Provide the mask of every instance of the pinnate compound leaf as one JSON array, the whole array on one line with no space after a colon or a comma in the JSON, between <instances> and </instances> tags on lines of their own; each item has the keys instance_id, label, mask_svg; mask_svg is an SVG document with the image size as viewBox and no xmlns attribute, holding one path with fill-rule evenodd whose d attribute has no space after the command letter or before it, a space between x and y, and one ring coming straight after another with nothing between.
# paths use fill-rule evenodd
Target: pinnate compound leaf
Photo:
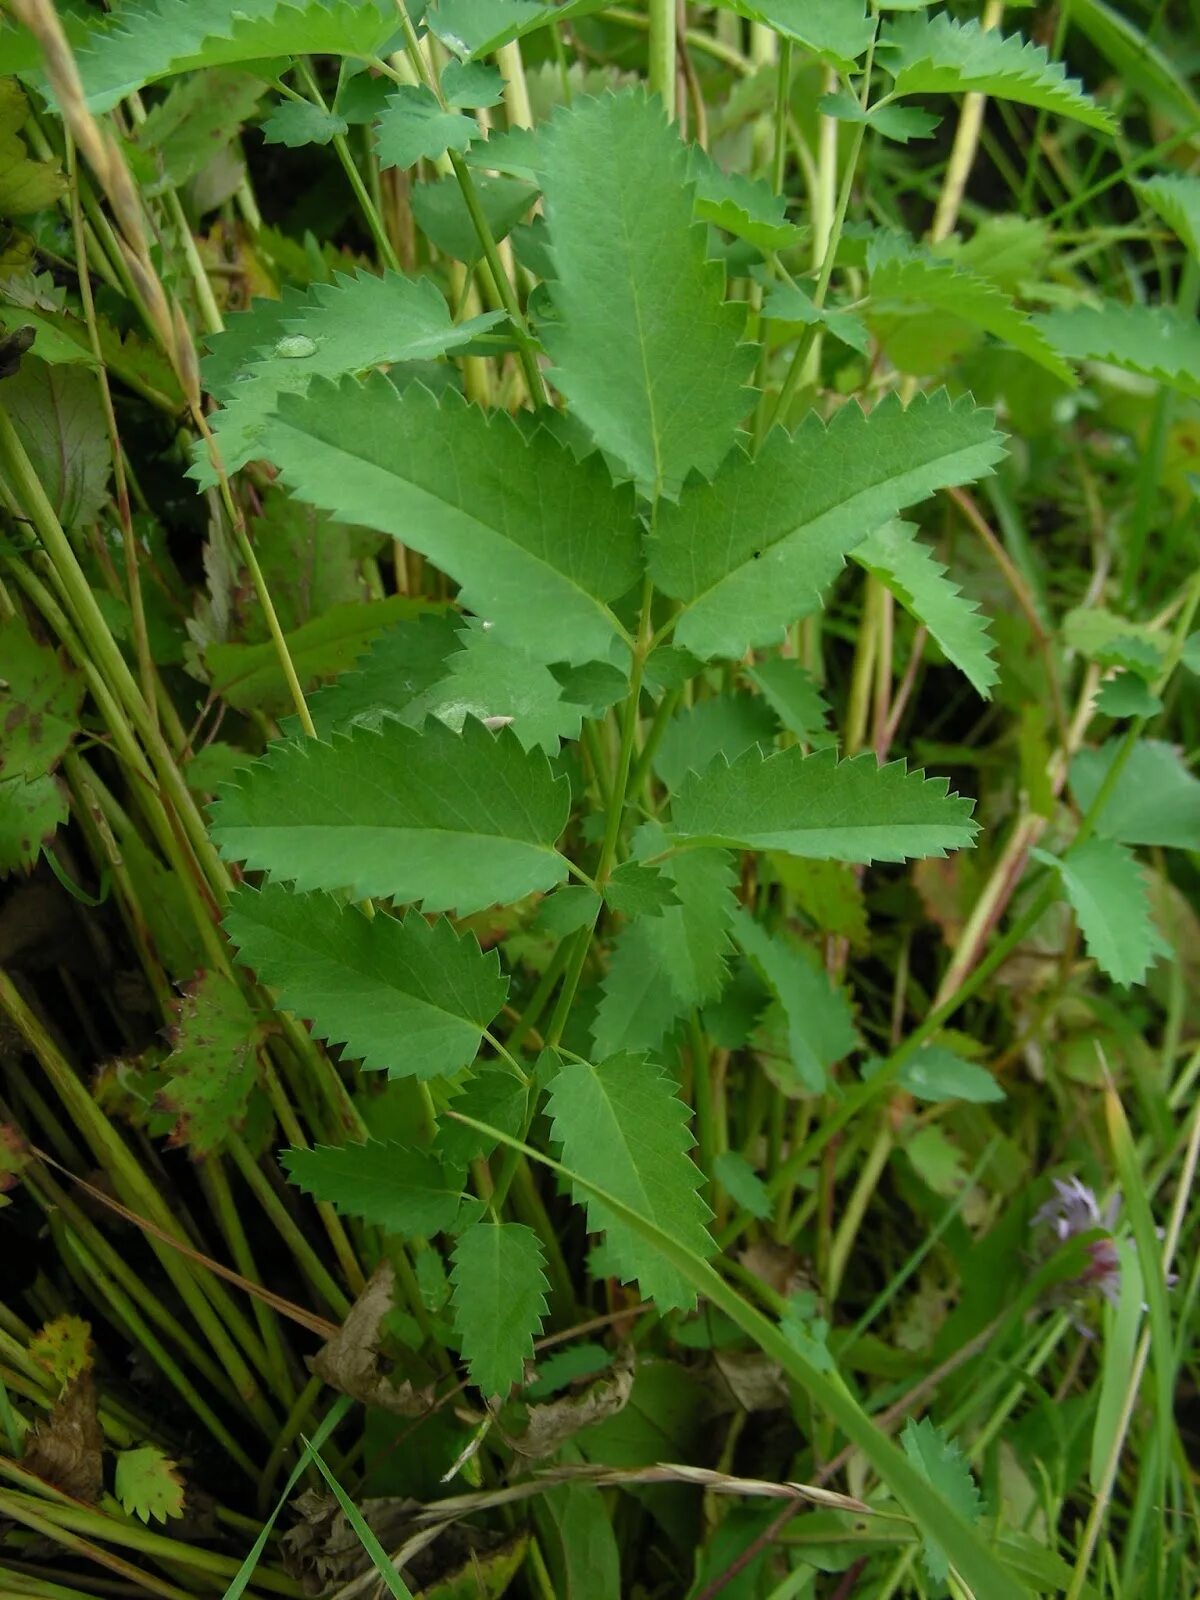
<instances>
[{"instance_id":1,"label":"pinnate compound leaf","mask_svg":"<svg viewBox=\"0 0 1200 1600\"><path fill-rule=\"evenodd\" d=\"M1131 851L1111 838L1092 838L1070 851L1062 860L1036 850L1037 859L1057 870L1084 937L1089 954L1115 983L1126 985L1142 982L1148 967L1156 957L1170 951L1158 933L1151 918L1145 876Z\"/></svg>"},{"instance_id":2,"label":"pinnate compound leaf","mask_svg":"<svg viewBox=\"0 0 1200 1600\"><path fill-rule=\"evenodd\" d=\"M1193 256L1200 261L1200 177L1178 173L1168 174L1164 173L1145 180L1134 180L1132 186L1141 199L1155 211L1179 237Z\"/></svg>"},{"instance_id":3,"label":"pinnate compound leaf","mask_svg":"<svg viewBox=\"0 0 1200 1600\"><path fill-rule=\"evenodd\" d=\"M623 1051L654 1048L683 1014L716 998L725 983L731 917L735 908L736 871L729 855L719 850L685 851L660 863L660 870L679 903L636 917L617 934L593 1028L597 1054L602 1057ZM644 855L653 854L667 842L658 827L648 827L639 834L636 847Z\"/></svg>"},{"instance_id":4,"label":"pinnate compound leaf","mask_svg":"<svg viewBox=\"0 0 1200 1600\"><path fill-rule=\"evenodd\" d=\"M983 1511L983 1504L970 1469L959 1447L927 1418L917 1422L910 1419L902 1432L901 1441L906 1456L926 1480L967 1524L978 1523ZM923 1540L923 1559L930 1577L937 1583L944 1583L949 1573L949 1561L944 1549L927 1530Z\"/></svg>"},{"instance_id":5,"label":"pinnate compound leaf","mask_svg":"<svg viewBox=\"0 0 1200 1600\"><path fill-rule=\"evenodd\" d=\"M349 521L387 532L428 557L460 585L462 603L496 627L496 633L540 660L577 662L607 658L620 630L608 604L626 592L637 579L641 557L632 490L614 487L598 455L580 463L543 428L525 438L507 413L485 413L451 393L440 403L418 384L399 392L384 378L375 374L363 384L345 378L339 387L316 383L305 396L285 395L265 441L293 494Z\"/></svg>"},{"instance_id":6,"label":"pinnate compound leaf","mask_svg":"<svg viewBox=\"0 0 1200 1600\"><path fill-rule=\"evenodd\" d=\"M986 622L976 603L966 599L957 585L946 576L947 570L917 538L913 525L893 520L875 531L853 551L853 560L880 580L929 632L948 658L959 668L983 697L988 698L998 675Z\"/></svg>"},{"instance_id":7,"label":"pinnate compound leaf","mask_svg":"<svg viewBox=\"0 0 1200 1600\"><path fill-rule=\"evenodd\" d=\"M334 1147L296 1148L282 1151L280 1159L292 1183L319 1202L331 1204L339 1214L359 1218L390 1233L408 1237L427 1237L453 1228L469 1198L462 1192L460 1175L447 1170L434 1155L395 1142L371 1141Z\"/></svg>"},{"instance_id":8,"label":"pinnate compound leaf","mask_svg":"<svg viewBox=\"0 0 1200 1600\"><path fill-rule=\"evenodd\" d=\"M461 153L481 133L475 120L459 111L443 109L433 91L424 85L402 85L388 96L376 125L375 147L382 168L410 168L420 159L434 160L451 150Z\"/></svg>"},{"instance_id":9,"label":"pinnate compound leaf","mask_svg":"<svg viewBox=\"0 0 1200 1600\"><path fill-rule=\"evenodd\" d=\"M1062 63L1051 62L1046 50L1015 35L1003 36L996 30L983 30L977 20L959 24L946 14L911 13L891 19L881 34L877 59L894 77L892 96L977 92L993 98L1008 99L1072 118L1101 131L1113 132L1113 118L1084 91L1078 81L1068 77Z\"/></svg>"},{"instance_id":10,"label":"pinnate compound leaf","mask_svg":"<svg viewBox=\"0 0 1200 1600\"><path fill-rule=\"evenodd\" d=\"M1057 308L1034 319L1046 338L1065 358L1105 363L1158 381L1194 399L1200 398L1200 325L1162 306L1128 305L1109 300L1098 307Z\"/></svg>"},{"instance_id":11,"label":"pinnate compound leaf","mask_svg":"<svg viewBox=\"0 0 1200 1600\"><path fill-rule=\"evenodd\" d=\"M858 1040L850 1007L843 991L834 985L811 952L776 933L772 933L740 907L733 917L733 934L743 952L759 971L782 1006L787 1021L788 1045L800 1088L811 1094L821 1094L829 1089L829 1069L857 1046Z\"/></svg>"},{"instance_id":12,"label":"pinnate compound leaf","mask_svg":"<svg viewBox=\"0 0 1200 1600\"><path fill-rule=\"evenodd\" d=\"M184 1485L178 1473L177 1463L154 1445L116 1452L114 1488L117 1498L126 1512L146 1523L155 1520L162 1522L182 1516L184 1505Z\"/></svg>"},{"instance_id":13,"label":"pinnate compound leaf","mask_svg":"<svg viewBox=\"0 0 1200 1600\"><path fill-rule=\"evenodd\" d=\"M536 1233L517 1223L478 1222L465 1231L455 1245L452 1270L454 1326L471 1381L486 1398L504 1397L523 1376L525 1361L533 1356L534 1342L546 1314L544 1256Z\"/></svg>"},{"instance_id":14,"label":"pinnate compound leaf","mask_svg":"<svg viewBox=\"0 0 1200 1600\"><path fill-rule=\"evenodd\" d=\"M178 1118L170 1143L187 1146L195 1156L205 1156L219 1149L229 1131L242 1123L256 1080L256 1053L265 1031L233 980L217 970L204 972L175 1005L176 1019L169 1035L173 1048L163 1067L166 1082L158 1097L158 1108Z\"/></svg>"},{"instance_id":15,"label":"pinnate compound leaf","mask_svg":"<svg viewBox=\"0 0 1200 1600\"><path fill-rule=\"evenodd\" d=\"M676 495L691 470L711 474L728 452L752 397L744 386L754 366L754 347L739 342L745 313L724 301L724 269L706 258L706 229L695 222L686 148L666 121L660 103L634 90L576 102L540 130L536 148L556 277L547 286L556 314L540 330L553 364L550 377L602 448L651 496Z\"/></svg>"},{"instance_id":16,"label":"pinnate compound leaf","mask_svg":"<svg viewBox=\"0 0 1200 1600\"><path fill-rule=\"evenodd\" d=\"M241 775L240 785L224 786L214 804L212 836L225 857L292 882L299 890L348 889L356 899L378 896L423 903L427 912L452 909L463 915L555 886L567 876L567 861L552 848L569 816L569 785L554 776L543 753L525 751L507 728L495 735L470 719L459 736L434 719L418 731L386 718L378 732L360 728L329 743L280 741Z\"/></svg>"},{"instance_id":17,"label":"pinnate compound leaf","mask_svg":"<svg viewBox=\"0 0 1200 1600\"><path fill-rule=\"evenodd\" d=\"M687 1126L689 1113L662 1067L645 1057L625 1053L595 1065L577 1060L565 1063L549 1087L549 1107L554 1138L561 1147L563 1164L575 1175L602 1188L702 1258L711 1257L714 1247L706 1225L710 1214L699 1193L700 1174L688 1153L694 1141ZM696 1293L677 1268L599 1199L584 1191L576 1196L586 1207L590 1231L605 1233L608 1252L625 1282L636 1278L643 1297L654 1300L660 1310L693 1308Z\"/></svg>"},{"instance_id":18,"label":"pinnate compound leaf","mask_svg":"<svg viewBox=\"0 0 1200 1600\"><path fill-rule=\"evenodd\" d=\"M451 1074L471 1064L478 1052L482 1033L503 1005L508 990L495 952L484 953L472 933L457 934L445 918L431 923L412 910L401 920L379 912L369 920L357 907L343 907L329 895L297 895L272 882L259 890L244 888L233 894L224 925L243 962L277 993L281 1005L310 1020L315 1033L362 1062L364 1069L427 1079Z\"/></svg>"},{"instance_id":19,"label":"pinnate compound leaf","mask_svg":"<svg viewBox=\"0 0 1200 1600\"><path fill-rule=\"evenodd\" d=\"M778 643L789 624L819 608L822 593L842 569L845 557L872 529L937 490L988 475L1004 449L990 412L940 393L917 397L907 409L889 397L868 416L855 403L845 405L827 426L812 412L792 435L779 428L771 433L755 461L738 449L710 484L689 487L677 505L660 505L650 556L650 572L659 588L684 604L674 641L704 659L742 656L747 649Z\"/></svg>"},{"instance_id":20,"label":"pinnate compound leaf","mask_svg":"<svg viewBox=\"0 0 1200 1600\"><path fill-rule=\"evenodd\" d=\"M971 819L973 801L949 792L947 779L927 779L921 770L909 772L902 760L879 766L870 752L839 762L833 750L804 755L797 746L765 758L756 748L731 765L717 763L702 775L689 774L673 803L670 833L677 839L738 849L771 850L802 857L864 863L944 855L948 850L970 847L978 829Z\"/></svg>"},{"instance_id":21,"label":"pinnate compound leaf","mask_svg":"<svg viewBox=\"0 0 1200 1600\"><path fill-rule=\"evenodd\" d=\"M1028 357L1068 385L1075 385L1074 372L1037 321L1018 308L1008 294L993 280L944 258L898 234L881 232L873 237L866 251L872 302L898 302L943 310L990 334Z\"/></svg>"},{"instance_id":22,"label":"pinnate compound leaf","mask_svg":"<svg viewBox=\"0 0 1200 1600\"><path fill-rule=\"evenodd\" d=\"M201 366L205 383L222 404L212 423L225 467L231 471L260 456L271 456L269 444L273 416L284 394L303 395L314 377L336 379L384 364L432 359L462 345L497 321L496 312L455 324L437 286L429 278L413 279L392 270L377 276L362 270L352 276L338 273L331 284L316 284L303 295L292 294L279 303L256 302L250 311L230 319L230 328L210 339L212 351ZM196 447L190 475L206 487L215 480L206 450Z\"/></svg>"},{"instance_id":23,"label":"pinnate compound leaf","mask_svg":"<svg viewBox=\"0 0 1200 1600\"><path fill-rule=\"evenodd\" d=\"M1200 850L1200 780L1188 769L1177 750L1167 742L1142 739L1136 743L1095 821L1097 834L1127 844ZM1070 783L1077 804L1084 813L1094 804L1121 743L1115 739L1098 750L1081 750L1071 762Z\"/></svg>"}]
</instances>

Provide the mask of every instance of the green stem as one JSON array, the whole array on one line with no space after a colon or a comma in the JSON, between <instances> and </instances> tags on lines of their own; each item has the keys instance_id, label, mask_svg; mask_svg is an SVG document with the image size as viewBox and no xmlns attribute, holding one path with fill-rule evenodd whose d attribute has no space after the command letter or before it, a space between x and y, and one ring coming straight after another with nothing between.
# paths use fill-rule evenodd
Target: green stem
<instances>
[{"instance_id":1,"label":"green stem","mask_svg":"<svg viewBox=\"0 0 1200 1600\"><path fill-rule=\"evenodd\" d=\"M493 233L482 207L470 170L457 152L449 151L448 157L503 307L512 322L517 336L519 357L531 398L535 405L547 404L545 387L536 358L534 341L521 308L516 290L503 265ZM443 111L447 108L441 87L421 47L404 0L396 0L409 59L421 82L435 97Z\"/></svg>"},{"instance_id":2,"label":"green stem","mask_svg":"<svg viewBox=\"0 0 1200 1600\"><path fill-rule=\"evenodd\" d=\"M332 139L333 147L354 193L365 222L385 265L393 271L402 271L401 264L386 230L381 216L368 190L343 134L335 134ZM311 102L328 114L328 108L308 61L303 57L296 57L296 63L299 74Z\"/></svg>"},{"instance_id":3,"label":"green stem","mask_svg":"<svg viewBox=\"0 0 1200 1600\"><path fill-rule=\"evenodd\" d=\"M103 1302L114 1319L123 1324L128 1334L147 1354L232 1462L254 1482L258 1481L258 1468L200 1394L182 1369L141 1317L129 1296L106 1274L64 1217L56 1236L75 1257L82 1271L94 1283Z\"/></svg>"},{"instance_id":4,"label":"green stem","mask_svg":"<svg viewBox=\"0 0 1200 1600\"><path fill-rule=\"evenodd\" d=\"M227 1175L219 1158L207 1157L199 1165L199 1176L218 1224L227 1242L237 1269L250 1283L261 1283L261 1277L231 1192ZM290 1376L288 1358L274 1308L253 1297L251 1309L267 1359L267 1378L276 1396L285 1408L294 1402L296 1392Z\"/></svg>"},{"instance_id":5,"label":"green stem","mask_svg":"<svg viewBox=\"0 0 1200 1600\"><path fill-rule=\"evenodd\" d=\"M172 1237L183 1239L177 1221L107 1118L61 1054L53 1040L6 972L0 970L0 1007L46 1073L74 1124L112 1179L125 1204ZM150 1233L147 1240L211 1345L214 1354L224 1366L247 1409L269 1438L274 1434L276 1422L261 1393L255 1377L226 1329L231 1320L241 1321L227 1297L198 1282L187 1258Z\"/></svg>"},{"instance_id":6,"label":"green stem","mask_svg":"<svg viewBox=\"0 0 1200 1600\"><path fill-rule=\"evenodd\" d=\"M676 116L677 52L677 0L649 0L648 7L649 28L648 39L648 83L651 94L657 94L661 99L669 121L674 121Z\"/></svg>"},{"instance_id":7,"label":"green stem","mask_svg":"<svg viewBox=\"0 0 1200 1600\"><path fill-rule=\"evenodd\" d=\"M239 1170L270 1221L278 1238L282 1240L311 1285L338 1319L344 1319L351 1307L351 1302L334 1280L310 1246L284 1204L239 1135L230 1134L227 1146Z\"/></svg>"}]
</instances>

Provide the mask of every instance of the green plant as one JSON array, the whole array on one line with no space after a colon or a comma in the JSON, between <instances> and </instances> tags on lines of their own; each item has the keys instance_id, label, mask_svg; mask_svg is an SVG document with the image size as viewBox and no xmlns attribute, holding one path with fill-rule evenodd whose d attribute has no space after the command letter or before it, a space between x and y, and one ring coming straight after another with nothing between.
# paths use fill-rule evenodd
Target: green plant
<instances>
[{"instance_id":1,"label":"green plant","mask_svg":"<svg viewBox=\"0 0 1200 1600\"><path fill-rule=\"evenodd\" d=\"M0 862L51 923L49 968L77 1018L60 1028L28 934L0 983L9 1028L0 1172L53 1237L56 1269L0 1314L1 1515L23 1530L4 1576L16 1592L63 1593L25 1557L29 1537L157 1593L355 1586L372 1567L393 1593L718 1594L851 1593L1164 1593L1195 1573L1194 1492L1171 1397L1195 1358L1187 1328L1197 1281L1165 1289L1192 1209L1200 1120L1175 1126L1200 1063L1184 969L1200 841L1194 696L1199 579L1191 547L1200 179L1153 170L1194 136L1188 86L1146 48L1137 93L1177 136L1087 94L1048 51L981 21L905 6L737 4L692 29L662 0L637 13L587 0L439 0L434 6L161 0L111 17L18 0L0 38L10 231L0 266L2 495ZM1041 1243L1025 1193L1043 1168L1087 1155L1124 1190L1130 1228L1094 1374L1078 1299L1109 1257L1105 1217ZM312 172L350 247L264 221L238 133L252 121L282 173ZM92 1016L93 971L61 958L65 912L127 953L141 989ZM217 1534L179 1529L192 1441L261 1490L220 1510ZM112 1348L131 1342L174 1398L166 1425L108 1381ZM1130 65L1124 23L1091 5L1079 25L1118 71ZM249 1543L286 1462L290 1532ZM948 95L964 96L933 178L920 155ZM984 155L1015 205L994 217L970 185ZM424 1546L468 1518L460 1557L421 1567ZM108 1236L112 1216L141 1230L136 1271ZM702 1429L733 1395L733 1420L713 1451ZM1145 1471L1117 1484L1132 1430ZM106 1321L104 1337L79 1321L69 1289ZM1148 985L1128 1017L1110 986ZM233 307L230 282L272 290Z\"/></svg>"}]
</instances>

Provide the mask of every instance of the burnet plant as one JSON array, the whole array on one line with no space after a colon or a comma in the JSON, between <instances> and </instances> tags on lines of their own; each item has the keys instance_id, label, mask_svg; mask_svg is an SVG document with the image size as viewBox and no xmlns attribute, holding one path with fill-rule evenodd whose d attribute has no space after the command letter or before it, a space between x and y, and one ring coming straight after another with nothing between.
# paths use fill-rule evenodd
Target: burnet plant
<instances>
[{"instance_id":1,"label":"burnet plant","mask_svg":"<svg viewBox=\"0 0 1200 1600\"><path fill-rule=\"evenodd\" d=\"M722 1151L703 1013L725 995L735 952L788 1016L796 1091L824 1094L854 1035L846 999L784 929L787 862L893 863L970 847L972 802L900 761L839 757L816 687L796 656L798 630L854 553L903 593L903 573L921 567L943 608L945 647L987 685L987 634L900 514L935 492L988 474L1004 448L991 413L964 397L925 395L755 428L757 352L698 219L687 151L656 100L637 88L573 103L520 143L520 160L542 194L544 283L510 336L545 353L531 365L532 405L513 414L432 389L403 360L451 325L426 286L394 274L337 291L386 298L388 316L352 330L399 364L365 377L320 375L337 340L283 331L244 382L249 391L273 362L318 369L255 422L254 452L276 464L289 494L343 520L388 532L453 582L456 605L426 609L386 631L357 670L315 695L295 728L223 789L212 808L212 836L225 859L262 878L233 892L224 926L241 960L319 1035L372 1072L415 1081L412 1136L285 1152L290 1178L314 1197L409 1241L444 1237L451 1261L454 1330L471 1383L495 1402L519 1382L545 1315L548 1264L562 1255L535 1195L530 1163L553 1167L603 1242L598 1271L629 1284L662 1315L713 1299L764 1341L857 1439L914 1512L932 1491L797 1338L788 1342L711 1271L715 1162L738 1209L771 1197L744 1157ZM546 942L542 979L511 1005L511 977L477 935L494 907L509 907ZM241 426L242 386L231 381L217 440ZM961 1562L986 1559L964 1527ZM213 351L243 337L235 320Z\"/></svg>"}]
</instances>

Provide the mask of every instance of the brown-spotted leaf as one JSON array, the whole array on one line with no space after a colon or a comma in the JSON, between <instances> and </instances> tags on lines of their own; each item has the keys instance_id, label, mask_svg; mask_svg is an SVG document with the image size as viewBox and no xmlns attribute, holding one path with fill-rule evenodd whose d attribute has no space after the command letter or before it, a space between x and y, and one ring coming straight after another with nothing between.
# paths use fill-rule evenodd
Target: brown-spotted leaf
<instances>
[{"instance_id":1,"label":"brown-spotted leaf","mask_svg":"<svg viewBox=\"0 0 1200 1600\"><path fill-rule=\"evenodd\" d=\"M176 1003L177 1021L170 1034L172 1049L163 1069L168 1081L158 1096L157 1108L177 1117L170 1143L188 1147L197 1158L218 1150L229 1130L243 1124L256 1083L256 1055L266 1027L254 1014L234 981L222 973L210 971L201 974Z\"/></svg>"}]
</instances>

